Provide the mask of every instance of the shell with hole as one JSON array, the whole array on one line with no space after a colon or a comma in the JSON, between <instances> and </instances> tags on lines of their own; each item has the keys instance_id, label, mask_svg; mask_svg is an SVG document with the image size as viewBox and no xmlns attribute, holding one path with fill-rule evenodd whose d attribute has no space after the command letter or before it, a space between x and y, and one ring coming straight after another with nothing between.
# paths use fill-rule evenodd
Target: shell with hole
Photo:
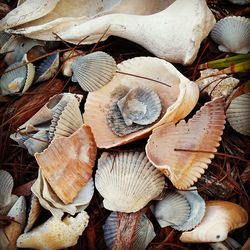
<instances>
[{"instance_id":1,"label":"shell with hole","mask_svg":"<svg viewBox=\"0 0 250 250\"><path fill-rule=\"evenodd\" d=\"M222 19L216 23L211 32L211 36L214 41L219 44L219 50L223 51L224 52L232 52L242 54L247 54L250 50L250 19L248 18L243 17L239 16L229 16Z\"/></svg>"},{"instance_id":2,"label":"shell with hole","mask_svg":"<svg viewBox=\"0 0 250 250\"><path fill-rule=\"evenodd\" d=\"M224 241L227 237L228 233L232 230L242 227L247 223L248 219L248 215L245 209L238 205L231 202L225 201L221 201L206 201L206 210L205 215L200 224L196 228L191 231L182 233L180 240L183 242L197 243L206 242L219 242Z\"/></svg>"},{"instance_id":3,"label":"shell with hole","mask_svg":"<svg viewBox=\"0 0 250 250\"><path fill-rule=\"evenodd\" d=\"M110 82L102 88L96 91L89 93L85 105L84 122L91 126L98 147L103 148L109 148L120 145L148 136L152 129L159 126L164 123L176 122L188 115L196 104L199 96L199 91L197 85L186 78L171 64L161 59L150 57L137 57L123 62L117 65L118 71ZM132 88L142 88L147 87L157 94L161 102L161 112L159 117L154 123L147 125L132 124L132 126L127 126L124 121L117 105L117 101L124 97ZM121 131L126 131L127 135L119 136L113 132L112 127L115 125Z\"/></svg>"},{"instance_id":4,"label":"shell with hole","mask_svg":"<svg viewBox=\"0 0 250 250\"><path fill-rule=\"evenodd\" d=\"M43 1L48 4L38 5L35 0L28 0L9 13L0 22L0 31L10 27L12 33L24 35L28 37L45 40L59 40L59 37L65 41L77 44L91 44L96 43L100 40L105 40L111 35L121 37L139 44L154 54L158 57L163 58L171 62L186 64L191 64L195 59L199 49L201 41L207 36L215 23L215 19L212 13L208 7L205 0L176 0L158 1L154 4L149 0L130 1L125 0L121 1L116 0L110 1L92 1L78 0L74 2L74 5L62 0L57 0ZM54 36L55 32L59 36Z\"/></svg>"},{"instance_id":5,"label":"shell with hole","mask_svg":"<svg viewBox=\"0 0 250 250\"><path fill-rule=\"evenodd\" d=\"M176 188L181 189L185 189L193 185L204 172L217 150L223 132L225 121L224 106L224 102L223 98L219 98L207 103L187 122L183 120L176 125L172 124L171 125L165 124L160 127L155 129L147 142L146 149L147 156L151 163L164 173L171 181Z\"/></svg>"},{"instance_id":6,"label":"shell with hole","mask_svg":"<svg viewBox=\"0 0 250 250\"><path fill-rule=\"evenodd\" d=\"M52 250L63 249L72 246L76 244L79 237L83 232L87 226L89 218L88 214L83 210L74 217L68 215L62 220L58 220L56 217L52 217L44 223L35 228L29 232L21 235L19 237L17 240L17 247L22 248L28 248L46 250Z\"/></svg>"},{"instance_id":7,"label":"shell with hole","mask_svg":"<svg viewBox=\"0 0 250 250\"><path fill-rule=\"evenodd\" d=\"M129 213L137 211L146 206L148 202L158 197L163 190L165 183L164 176L154 167L149 162L144 152L131 152L109 153L104 152L98 162L98 168L95 177L95 185L100 194L104 197L103 203L105 208L109 210Z\"/></svg>"}]
</instances>

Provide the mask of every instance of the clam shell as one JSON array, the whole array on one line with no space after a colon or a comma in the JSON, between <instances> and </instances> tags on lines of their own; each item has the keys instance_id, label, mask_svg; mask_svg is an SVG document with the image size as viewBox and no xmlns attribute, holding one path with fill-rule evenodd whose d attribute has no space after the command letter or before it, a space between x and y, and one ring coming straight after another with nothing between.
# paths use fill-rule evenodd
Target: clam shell
<instances>
[{"instance_id":1,"label":"clam shell","mask_svg":"<svg viewBox=\"0 0 250 250\"><path fill-rule=\"evenodd\" d=\"M73 82L78 82L83 90L91 92L96 90L102 87L108 83L113 77L115 73L116 69L116 63L114 59L109 55L104 52L99 51L87 55L81 56L76 57L72 64L72 70L73 74L72 79Z\"/></svg>"},{"instance_id":2,"label":"clam shell","mask_svg":"<svg viewBox=\"0 0 250 250\"><path fill-rule=\"evenodd\" d=\"M229 107L226 112L226 116L228 121L233 128L234 129L238 132L244 135L250 136L250 108L249 110L250 104L250 92L249 92L235 98L231 103Z\"/></svg>"},{"instance_id":3,"label":"clam shell","mask_svg":"<svg viewBox=\"0 0 250 250\"><path fill-rule=\"evenodd\" d=\"M211 160L214 156L213 152L216 152L223 132L225 122L224 105L224 100L220 98L207 103L190 119L187 123L183 120L176 125L171 125L165 124L160 127L155 129L147 142L146 149L147 156L151 163L164 173L171 181L176 188L181 189L185 189L193 185L200 177L211 162ZM180 149L185 151L178 151L175 149Z\"/></svg>"},{"instance_id":4,"label":"clam shell","mask_svg":"<svg viewBox=\"0 0 250 250\"><path fill-rule=\"evenodd\" d=\"M17 247L22 248L33 248L37 249L50 250L63 249L72 246L76 244L79 237L87 226L89 217L85 211L81 211L76 217L72 217L68 215L61 221L54 217L51 217L49 220L27 233L21 234L17 240Z\"/></svg>"},{"instance_id":5,"label":"clam shell","mask_svg":"<svg viewBox=\"0 0 250 250\"><path fill-rule=\"evenodd\" d=\"M15 195L11 195L11 200L8 204L8 205L5 206L0 208L0 215L5 216L6 216L17 200L18 198L19 197Z\"/></svg>"},{"instance_id":6,"label":"clam shell","mask_svg":"<svg viewBox=\"0 0 250 250\"><path fill-rule=\"evenodd\" d=\"M219 50L226 52L232 52L242 54L247 54L250 50L250 19L248 18L237 16L229 16L222 19L216 23L211 32L211 36L214 41L219 44Z\"/></svg>"},{"instance_id":7,"label":"clam shell","mask_svg":"<svg viewBox=\"0 0 250 250\"><path fill-rule=\"evenodd\" d=\"M163 83L158 83L154 81L129 75L116 73L113 79L106 85L102 88L89 94L88 95L85 105L84 121L91 126L94 135L96 139L97 146L101 148L109 148L120 145L125 144L140 138L145 137L150 133L152 129L159 126L164 123L177 122L188 114L194 107L198 99L199 91L197 85L186 78L169 63L161 59L149 57L138 57L123 62L117 66L119 71L144 77L157 80ZM128 92L128 90L137 87L142 87L145 86L153 90L160 98L162 107L162 111L158 122L141 130L122 137L122 138L112 132L108 124L107 115L111 105L121 96ZM166 84L172 85L170 87L166 86Z\"/></svg>"},{"instance_id":8,"label":"clam shell","mask_svg":"<svg viewBox=\"0 0 250 250\"><path fill-rule=\"evenodd\" d=\"M182 233L180 240L184 242L193 242L191 243L200 242L220 242L226 240L227 236L230 231L243 226L247 223L248 219L248 214L243 208L236 204L226 201L216 201L206 201L206 212L204 217L201 222L196 228L191 231Z\"/></svg>"},{"instance_id":9,"label":"clam shell","mask_svg":"<svg viewBox=\"0 0 250 250\"><path fill-rule=\"evenodd\" d=\"M14 184L14 181L12 176L8 172L4 170L0 170L0 208L7 206L11 201L11 195Z\"/></svg>"},{"instance_id":10,"label":"clam shell","mask_svg":"<svg viewBox=\"0 0 250 250\"><path fill-rule=\"evenodd\" d=\"M106 209L114 211L126 212L127 213L135 212L146 206L149 201L156 198L163 190L165 183L164 176L156 169L152 166L143 152L123 152L115 154L111 154L104 152L98 162L98 168L95 177L95 184L98 191L104 198L103 204Z\"/></svg>"},{"instance_id":11,"label":"clam shell","mask_svg":"<svg viewBox=\"0 0 250 250\"><path fill-rule=\"evenodd\" d=\"M45 177L53 190L62 201L66 204L71 203L84 185L90 180L92 173L92 169L94 165L95 161L97 148L90 127L86 125L84 125L69 137L62 137L54 139L47 149L46 149L41 153L36 153L35 156L38 164L42 170Z\"/></svg>"}]
</instances>

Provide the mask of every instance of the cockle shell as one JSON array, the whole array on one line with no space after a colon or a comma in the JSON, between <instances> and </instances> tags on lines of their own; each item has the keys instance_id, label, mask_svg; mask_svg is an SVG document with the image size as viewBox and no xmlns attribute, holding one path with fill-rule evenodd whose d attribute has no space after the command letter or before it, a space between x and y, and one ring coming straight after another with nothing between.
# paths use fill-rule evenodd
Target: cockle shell
<instances>
[{"instance_id":1,"label":"cockle shell","mask_svg":"<svg viewBox=\"0 0 250 250\"><path fill-rule=\"evenodd\" d=\"M164 187L165 183L164 176L155 168L149 162L144 152L123 152L115 154L116 153L111 154L104 152L98 162L98 168L95 177L95 185L100 194L104 197L103 203L105 208L109 210L129 213L137 211L146 206L148 202L160 195Z\"/></svg>"},{"instance_id":2,"label":"cockle shell","mask_svg":"<svg viewBox=\"0 0 250 250\"><path fill-rule=\"evenodd\" d=\"M11 201L11 195L14 184L14 181L12 176L8 172L4 170L0 170L0 208L7 206Z\"/></svg>"},{"instance_id":3,"label":"cockle shell","mask_svg":"<svg viewBox=\"0 0 250 250\"><path fill-rule=\"evenodd\" d=\"M224 52L232 52L242 54L247 54L250 50L250 19L248 18L237 16L229 16L222 19L216 23L211 32L211 36L214 41L219 44L219 50L223 51Z\"/></svg>"},{"instance_id":4,"label":"cockle shell","mask_svg":"<svg viewBox=\"0 0 250 250\"><path fill-rule=\"evenodd\" d=\"M85 186L90 179L92 174L92 169L95 162L97 149L93 135L89 126L84 125L70 136L66 137L55 138L46 150L41 153L36 153L35 156L38 164L42 170L45 177L53 190L62 201L66 204L71 203L83 186Z\"/></svg>"},{"instance_id":5,"label":"cockle shell","mask_svg":"<svg viewBox=\"0 0 250 250\"><path fill-rule=\"evenodd\" d=\"M17 240L17 247L22 248L28 248L46 250L52 250L63 249L72 246L76 244L79 237L87 226L89 217L85 211L81 211L76 217L72 217L68 215L61 221L54 217L52 217L44 223L27 233L21 234Z\"/></svg>"},{"instance_id":6,"label":"cockle shell","mask_svg":"<svg viewBox=\"0 0 250 250\"><path fill-rule=\"evenodd\" d=\"M225 201L221 201L206 201L206 212L200 224L196 228L191 231L182 233L180 240L184 242L188 242L192 243L199 242L220 242L226 239L229 232L234 229L239 228L245 225L248 220L248 216L247 212L243 208L238 205L231 202Z\"/></svg>"},{"instance_id":7,"label":"cockle shell","mask_svg":"<svg viewBox=\"0 0 250 250\"><path fill-rule=\"evenodd\" d=\"M125 144L140 138L145 137L150 133L152 129L159 126L164 123L176 122L185 117L193 108L198 100L199 92L197 85L186 78L171 64L161 59L149 57L137 57L123 62L117 65L119 72L124 72L124 74L116 73L113 79L109 83L99 90L89 93L85 105L84 122L91 126L98 147L103 148L110 148L119 145ZM157 122L139 131L121 137L113 133L108 124L107 118L107 114L114 102L120 97L124 96L131 89L137 87L143 87L145 86L153 90L159 97L161 101L162 110ZM168 83L171 87L167 86Z\"/></svg>"},{"instance_id":8,"label":"cockle shell","mask_svg":"<svg viewBox=\"0 0 250 250\"><path fill-rule=\"evenodd\" d=\"M76 57L71 66L73 74L71 78L73 82L78 82L81 87L84 91L90 91L88 92L94 91L102 87L108 83L113 77L116 70L116 64L115 60L111 56L104 52L99 51L97 52L91 53L87 55L79 56Z\"/></svg>"},{"instance_id":9,"label":"cockle shell","mask_svg":"<svg viewBox=\"0 0 250 250\"><path fill-rule=\"evenodd\" d=\"M171 181L176 188L181 189L185 189L193 185L200 177L211 162L211 160L214 156L213 152L216 152L223 132L225 122L224 105L224 100L220 98L207 103L190 119L187 123L183 120L176 125L171 125L165 124L154 130L147 143L146 148L147 156L151 163L164 173ZM177 151L176 149L185 150L183 151Z\"/></svg>"}]
</instances>

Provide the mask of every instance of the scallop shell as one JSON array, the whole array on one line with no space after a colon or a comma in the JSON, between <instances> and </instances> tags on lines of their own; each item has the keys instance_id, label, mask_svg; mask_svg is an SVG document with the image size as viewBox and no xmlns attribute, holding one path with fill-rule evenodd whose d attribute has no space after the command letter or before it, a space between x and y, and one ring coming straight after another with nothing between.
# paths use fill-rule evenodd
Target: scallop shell
<instances>
[{"instance_id":1,"label":"scallop shell","mask_svg":"<svg viewBox=\"0 0 250 250\"><path fill-rule=\"evenodd\" d=\"M216 23L211 32L211 36L214 41L219 44L219 50L223 51L224 52L232 52L242 54L247 54L250 50L250 19L248 18L237 16L229 16L222 19Z\"/></svg>"},{"instance_id":2,"label":"scallop shell","mask_svg":"<svg viewBox=\"0 0 250 250\"><path fill-rule=\"evenodd\" d=\"M193 242L191 243L200 242L220 242L226 240L227 236L230 231L243 226L247 223L248 219L248 214L243 208L236 204L226 201L216 201L206 201L206 212L204 217L201 222L196 228L191 231L182 233L180 240L184 242Z\"/></svg>"},{"instance_id":3,"label":"scallop shell","mask_svg":"<svg viewBox=\"0 0 250 250\"><path fill-rule=\"evenodd\" d=\"M90 180L92 173L92 169L95 162L97 149L93 135L89 126L84 125L69 137L62 137L54 139L47 149L46 149L41 153L36 153L35 156L38 164L42 170L45 177L53 190L62 201L66 204L71 203L84 185Z\"/></svg>"},{"instance_id":4,"label":"scallop shell","mask_svg":"<svg viewBox=\"0 0 250 250\"><path fill-rule=\"evenodd\" d=\"M181 189L185 189L193 185L198 179L211 162L211 160L214 156L213 152L216 152L223 132L225 122L224 105L224 100L220 98L207 103L186 123L183 119L177 126L165 124L154 130L147 143L146 148L147 156L151 163L164 173L171 181L176 188ZM183 151L177 151L176 149L185 150Z\"/></svg>"},{"instance_id":5,"label":"scallop shell","mask_svg":"<svg viewBox=\"0 0 250 250\"><path fill-rule=\"evenodd\" d=\"M0 208L7 206L11 201L11 195L14 184L14 182L13 178L8 172L4 170L0 170Z\"/></svg>"},{"instance_id":6,"label":"scallop shell","mask_svg":"<svg viewBox=\"0 0 250 250\"><path fill-rule=\"evenodd\" d=\"M104 198L103 204L106 209L114 211L126 212L127 213L135 212L146 206L149 201L156 198L162 192L165 183L164 176L156 169L152 166L143 152L123 152L115 154L111 154L104 152L98 162L98 168L95 177L95 184L98 191Z\"/></svg>"},{"instance_id":7,"label":"scallop shell","mask_svg":"<svg viewBox=\"0 0 250 250\"><path fill-rule=\"evenodd\" d=\"M52 217L44 223L27 233L21 234L17 240L17 247L22 248L33 248L37 249L50 250L63 249L72 246L76 244L79 237L87 226L89 217L85 211L83 211L75 216L77 217L72 217L68 215L61 221L54 217Z\"/></svg>"},{"instance_id":8,"label":"scallop shell","mask_svg":"<svg viewBox=\"0 0 250 250\"><path fill-rule=\"evenodd\" d=\"M96 90L102 87L108 83L113 77L115 73L116 69L116 63L114 59L109 55L104 52L99 51L87 55L81 56L76 57L72 64L72 70L73 74L72 79L73 82L78 82L83 90L91 92Z\"/></svg>"},{"instance_id":9,"label":"scallop shell","mask_svg":"<svg viewBox=\"0 0 250 250\"><path fill-rule=\"evenodd\" d=\"M250 108L249 110L250 104L250 92L249 92L235 98L231 103L229 107L226 112L226 116L228 121L233 128L234 129L238 132L244 135L250 136Z\"/></svg>"},{"instance_id":10,"label":"scallop shell","mask_svg":"<svg viewBox=\"0 0 250 250\"><path fill-rule=\"evenodd\" d=\"M18 198L18 196L12 194L11 197L11 201L8 203L9 204L3 207L0 207L0 215L5 216L6 216L17 200Z\"/></svg>"},{"instance_id":11,"label":"scallop shell","mask_svg":"<svg viewBox=\"0 0 250 250\"><path fill-rule=\"evenodd\" d=\"M250 0L227 0L235 4L244 5L250 4Z\"/></svg>"},{"instance_id":12,"label":"scallop shell","mask_svg":"<svg viewBox=\"0 0 250 250\"><path fill-rule=\"evenodd\" d=\"M186 78L169 63L159 58L145 57L138 57L123 62L118 65L118 71L128 73L129 75L117 73L115 75L111 82L99 90L89 93L85 105L84 121L91 126L94 135L96 139L97 146L101 148L109 148L120 145L125 144L140 138L145 137L150 133L152 129L159 126L164 123L176 122L185 117L193 108L198 100L199 92L197 85ZM108 124L107 118L107 114L111 106L120 96L124 96L128 91L130 89L137 87L143 87L145 86L153 90L160 98L162 107L162 111L158 122L141 130L122 137L122 138L112 132ZM161 82L161 83L153 81L151 80L154 79ZM131 74L136 75L141 77L131 76ZM166 84L172 85L170 87L166 86ZM145 79L145 77L151 79Z\"/></svg>"},{"instance_id":13,"label":"scallop shell","mask_svg":"<svg viewBox=\"0 0 250 250\"><path fill-rule=\"evenodd\" d=\"M148 245L153 239L155 236L154 228L151 222L144 213L143 215L140 215L139 222L134 230L133 236L133 240L130 248L128 249L135 250L139 250L146 249ZM105 242L108 248L108 249L112 249L112 247L115 243L117 236L119 228L121 224L120 214L116 212L112 212L108 218L107 219L103 227L104 235ZM123 224L127 225L131 225L129 222L132 220L128 217L130 217L134 218L134 214L127 214L123 213L122 216L125 217L125 221ZM125 245L120 245L118 246L122 249L126 249L128 247L128 243L125 238L123 242L121 242ZM123 238L125 235L124 231L120 232L121 233ZM131 230L131 227L126 227L123 229Z\"/></svg>"}]
</instances>

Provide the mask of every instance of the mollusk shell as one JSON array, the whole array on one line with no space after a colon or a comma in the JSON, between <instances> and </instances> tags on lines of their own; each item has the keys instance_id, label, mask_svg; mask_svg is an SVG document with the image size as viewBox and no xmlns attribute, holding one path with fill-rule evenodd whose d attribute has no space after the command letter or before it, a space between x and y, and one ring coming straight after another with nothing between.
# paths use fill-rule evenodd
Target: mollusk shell
<instances>
[{"instance_id":1,"label":"mollusk shell","mask_svg":"<svg viewBox=\"0 0 250 250\"><path fill-rule=\"evenodd\" d=\"M4 170L0 170L0 208L7 206L11 201L11 195L14 184L14 181L12 176L8 172Z\"/></svg>"},{"instance_id":2,"label":"mollusk shell","mask_svg":"<svg viewBox=\"0 0 250 250\"><path fill-rule=\"evenodd\" d=\"M222 19L216 23L211 32L211 36L214 41L219 44L219 50L226 52L232 52L242 54L247 54L250 50L250 19L248 18L237 16L230 16Z\"/></svg>"},{"instance_id":3,"label":"mollusk shell","mask_svg":"<svg viewBox=\"0 0 250 250\"><path fill-rule=\"evenodd\" d=\"M164 188L165 183L164 176L157 169L152 166L143 152L124 152L113 154L104 152L98 162L98 168L95 177L95 184L98 191L104 198L103 204L105 208L109 210L129 213L137 211L146 206L149 201L158 197Z\"/></svg>"},{"instance_id":4,"label":"mollusk shell","mask_svg":"<svg viewBox=\"0 0 250 250\"><path fill-rule=\"evenodd\" d=\"M190 119L187 123L183 120L176 125L171 125L165 124L160 127L155 129L147 142L146 149L147 156L151 163L164 173L171 181L176 188L181 189L185 189L193 185L200 177L211 162L211 158L215 155L211 152L216 152L223 132L225 122L224 105L224 100L220 98L207 103ZM182 151L177 151L176 149L184 150Z\"/></svg>"},{"instance_id":5,"label":"mollusk shell","mask_svg":"<svg viewBox=\"0 0 250 250\"><path fill-rule=\"evenodd\" d=\"M3 31L0 31L0 48L2 48L4 44L8 41L11 36L11 34L9 34ZM4 53L1 49L0 51L0 54Z\"/></svg>"},{"instance_id":6,"label":"mollusk shell","mask_svg":"<svg viewBox=\"0 0 250 250\"><path fill-rule=\"evenodd\" d=\"M85 211L81 211L76 217L72 217L68 215L61 221L54 217L52 217L44 223L27 233L21 234L17 240L17 247L22 248L29 248L45 250L52 250L63 249L72 246L76 244L79 237L87 226L89 217Z\"/></svg>"},{"instance_id":7,"label":"mollusk shell","mask_svg":"<svg viewBox=\"0 0 250 250\"><path fill-rule=\"evenodd\" d=\"M0 207L0 215L5 216L6 216L17 200L18 198L18 196L12 194L11 197L11 201L8 203L9 204L3 207Z\"/></svg>"}]
</instances>

